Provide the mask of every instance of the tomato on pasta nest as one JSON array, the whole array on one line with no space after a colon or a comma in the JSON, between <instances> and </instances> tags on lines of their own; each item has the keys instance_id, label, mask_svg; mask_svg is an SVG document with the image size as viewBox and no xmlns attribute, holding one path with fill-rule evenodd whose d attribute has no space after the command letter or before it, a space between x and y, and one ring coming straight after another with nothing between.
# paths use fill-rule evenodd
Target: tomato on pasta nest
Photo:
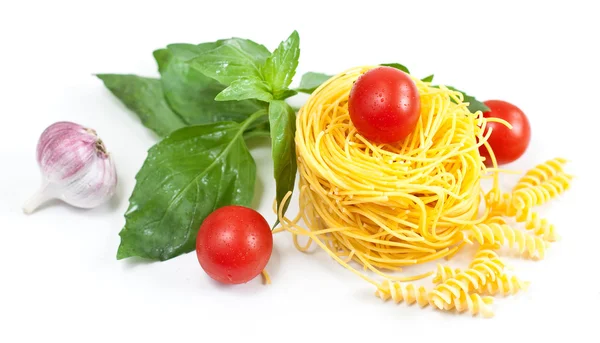
<instances>
[{"instance_id":1,"label":"tomato on pasta nest","mask_svg":"<svg viewBox=\"0 0 600 343\"><path fill-rule=\"evenodd\" d=\"M348 109L351 120L359 133L367 139L375 143L395 143L405 138L413 132L418 121L421 109L419 95L415 84L408 74L395 68L384 66L369 70L359 77L353 86L348 99Z\"/></svg>"}]
</instances>

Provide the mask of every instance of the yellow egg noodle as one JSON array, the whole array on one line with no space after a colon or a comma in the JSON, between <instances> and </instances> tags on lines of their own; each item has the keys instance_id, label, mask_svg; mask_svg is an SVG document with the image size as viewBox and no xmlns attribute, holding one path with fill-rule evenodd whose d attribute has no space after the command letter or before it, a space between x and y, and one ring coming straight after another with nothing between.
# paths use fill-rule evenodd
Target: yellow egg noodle
<instances>
[{"instance_id":1,"label":"yellow egg noodle","mask_svg":"<svg viewBox=\"0 0 600 343\"><path fill-rule=\"evenodd\" d=\"M299 175L299 214L293 219L285 217L279 208L278 216L281 226L274 231L290 231L297 249L305 252L314 242L340 264L376 287L375 295L382 299L462 312L492 316L493 295L510 295L527 288L528 284L512 274L498 254L501 247L507 246L527 258L542 259L549 243L557 238L552 225L533 212L532 208L548 201L568 188L571 178L563 169L566 160L558 158L539 165L524 175L511 193L502 193L499 186L499 169L487 140L492 131L485 129L488 122L495 121L511 127L507 122L493 118L484 118L481 112L471 113L464 102L462 94L442 86L433 86L414 78L421 100L421 116L414 132L398 144L373 144L358 134L349 117L347 101L355 79L375 66L362 66L345 71L331 78L315 90L298 113L295 138ZM442 259L449 260L469 244L478 244L480 248L468 268L458 270L440 263L435 271L419 275L396 276L403 268ZM482 144L489 150L494 168L486 168L478 150ZM479 186L482 177L492 177L494 186L488 193ZM433 275L433 286L429 288L410 283ZM506 219L512 216L528 230L522 230L508 225ZM299 243L298 236L309 237L306 246ZM283 201L289 202L290 192Z\"/></svg>"},{"instance_id":2,"label":"yellow egg noodle","mask_svg":"<svg viewBox=\"0 0 600 343\"><path fill-rule=\"evenodd\" d=\"M261 272L261 273L263 280L263 284L267 285L271 284L271 280L270 276L266 270L267 269L263 269Z\"/></svg>"}]
</instances>

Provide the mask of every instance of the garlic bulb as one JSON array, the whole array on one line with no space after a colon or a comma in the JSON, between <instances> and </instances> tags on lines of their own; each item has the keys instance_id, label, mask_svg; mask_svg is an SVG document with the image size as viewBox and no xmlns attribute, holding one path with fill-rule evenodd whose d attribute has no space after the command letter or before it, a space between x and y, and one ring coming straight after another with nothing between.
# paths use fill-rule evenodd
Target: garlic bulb
<instances>
[{"instance_id":1,"label":"garlic bulb","mask_svg":"<svg viewBox=\"0 0 600 343\"><path fill-rule=\"evenodd\" d=\"M42 134L37 144L37 160L42 176L42 185L37 193L25 204L23 209L24 213L30 213L46 201L54 198L59 199L73 206L81 208L93 208L105 202L114 195L117 183L117 177L114 163L104 144L95 131L72 122L57 122L48 127Z\"/></svg>"}]
</instances>

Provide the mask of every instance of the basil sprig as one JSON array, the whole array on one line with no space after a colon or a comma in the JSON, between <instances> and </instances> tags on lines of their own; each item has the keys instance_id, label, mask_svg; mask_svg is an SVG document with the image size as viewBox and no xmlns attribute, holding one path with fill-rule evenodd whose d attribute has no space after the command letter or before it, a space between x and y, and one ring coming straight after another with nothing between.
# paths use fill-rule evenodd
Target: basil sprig
<instances>
[{"instance_id":1,"label":"basil sprig","mask_svg":"<svg viewBox=\"0 0 600 343\"><path fill-rule=\"evenodd\" d=\"M197 231L205 217L217 208L228 205L250 206L253 198L256 178L256 165L245 141L257 137L270 137L278 208L283 197L294 188L297 170L294 139L295 127L295 110L284 100L298 93L289 87L295 75L300 53L299 34L295 31L272 52L262 45L246 39L232 38L201 44L173 44L153 52L161 78L149 78L133 75L103 74L97 75L111 92L128 108L137 114L145 126L163 138L149 150L146 160L136 176L136 182L125 217L125 225L120 233L121 241L117 254L118 260L136 256L153 260L166 260L194 250Z\"/></svg>"}]
</instances>

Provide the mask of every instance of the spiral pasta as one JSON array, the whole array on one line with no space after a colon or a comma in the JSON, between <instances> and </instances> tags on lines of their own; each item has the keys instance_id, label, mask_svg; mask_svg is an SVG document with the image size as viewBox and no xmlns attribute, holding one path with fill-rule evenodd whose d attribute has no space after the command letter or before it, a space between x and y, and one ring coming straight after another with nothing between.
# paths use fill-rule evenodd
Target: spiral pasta
<instances>
[{"instance_id":1,"label":"spiral pasta","mask_svg":"<svg viewBox=\"0 0 600 343\"><path fill-rule=\"evenodd\" d=\"M443 265L438 263L436 267L436 272L433 277L432 281L434 284L438 284L444 282L449 279L453 278L462 271L458 268L454 268L449 266Z\"/></svg>"},{"instance_id":2,"label":"spiral pasta","mask_svg":"<svg viewBox=\"0 0 600 343\"><path fill-rule=\"evenodd\" d=\"M493 304L493 298L490 296L482 296L476 293L467 293L461 292L459 296L451 298L450 303L446 303L440 298L433 295L430 303L437 308L441 310L447 310L455 309L459 312L463 312L468 310L471 314L476 315L480 314L485 317L493 317L494 315L491 305Z\"/></svg>"},{"instance_id":3,"label":"spiral pasta","mask_svg":"<svg viewBox=\"0 0 600 343\"><path fill-rule=\"evenodd\" d=\"M482 294L486 294L492 296L499 294L505 296L509 295L513 295L522 290L526 290L529 286L529 282L525 282L521 280L515 275L510 276L506 274L502 274L495 280L488 283L484 285L477 290L477 293Z\"/></svg>"},{"instance_id":4,"label":"spiral pasta","mask_svg":"<svg viewBox=\"0 0 600 343\"><path fill-rule=\"evenodd\" d=\"M469 266L471 268L478 264L483 263L490 261L496 264L502 268L506 267L504 263L500 258L498 254L495 250L497 250L497 245L481 245L479 249L475 255ZM506 225L504 223L499 225Z\"/></svg>"},{"instance_id":5,"label":"spiral pasta","mask_svg":"<svg viewBox=\"0 0 600 343\"><path fill-rule=\"evenodd\" d=\"M517 210L523 208L528 207L539 206L547 202L551 199L556 197L569 188L572 176L565 174L558 174L539 185L526 188L522 188L514 192L512 198L513 205Z\"/></svg>"},{"instance_id":6,"label":"spiral pasta","mask_svg":"<svg viewBox=\"0 0 600 343\"><path fill-rule=\"evenodd\" d=\"M481 295L488 295L492 296L500 294L504 296L513 295L522 290L526 290L529 286L529 282L525 282L514 275L509 275L504 272L505 265L495 251L489 247L482 247L475 256L468 269L463 272L457 268L453 268L440 264L437 265L436 273L432 281L436 284L444 283L452 278L456 280L448 282L452 284L461 279L466 279L465 285L469 288L461 287L457 287L471 293L477 293ZM484 277L481 271L481 265L493 268L485 268L488 276ZM473 273L478 278L477 282L471 280ZM467 275L462 276L462 272ZM454 294L458 293L455 290Z\"/></svg>"},{"instance_id":7,"label":"spiral pasta","mask_svg":"<svg viewBox=\"0 0 600 343\"><path fill-rule=\"evenodd\" d=\"M498 244L502 245L506 244L511 248L517 248L521 256L535 258L544 259L547 246L547 242L538 237L526 234L507 225L495 224L477 224L466 226L464 238L467 242L472 243L474 240L481 244Z\"/></svg>"},{"instance_id":8,"label":"spiral pasta","mask_svg":"<svg viewBox=\"0 0 600 343\"><path fill-rule=\"evenodd\" d=\"M491 132L485 128L491 120L509 125L501 119L483 117L482 112L471 113L463 99L463 94L443 86L434 87L413 77L420 98L421 115L413 133L397 144L374 144L361 136L353 125L348 112L348 97L355 80L374 66L365 66L349 69L329 79L314 91L297 115L295 140L299 176L299 212L295 219L286 218L282 212L291 195L287 194L278 210L278 217L281 227L274 230L291 232L296 248L305 252L314 243L341 265L377 288L376 295L382 299L434 307L441 310L469 311L473 314L492 315L491 306L493 298L478 293L502 294L524 287L503 273L505 266L495 251L504 245L517 249L523 256L544 258L547 243L542 238L522 232L507 225L505 217L520 215L534 233L546 235L548 225L530 211L537 201L531 194L539 195L532 187L539 187L553 194L562 192L556 184L561 178L561 159L538 166L523 177L519 188L513 193L502 193L499 184L499 170L487 140ZM442 259L450 260L467 245L476 243L482 246L467 269L459 270L438 264L435 272L412 275L403 273L412 266ZM411 281L433 276L435 288L416 287ZM493 178L493 188L485 194L479 181L487 173ZM479 152L480 145L489 150L493 168L487 169ZM299 244L298 236L308 237L306 245ZM485 207L482 213L479 208L483 200Z\"/></svg>"},{"instance_id":9,"label":"spiral pasta","mask_svg":"<svg viewBox=\"0 0 600 343\"><path fill-rule=\"evenodd\" d=\"M529 212L527 218L525 222L525 228L534 232L534 234L541 237L545 240L551 242L556 241L560 236L556 233L555 226L546 219L541 217L535 212Z\"/></svg>"},{"instance_id":10,"label":"spiral pasta","mask_svg":"<svg viewBox=\"0 0 600 343\"><path fill-rule=\"evenodd\" d=\"M483 297L476 293L470 294L462 294L460 298L459 298L454 301L454 305L458 312L462 312L468 310L471 314L476 315L480 314L484 317L489 318L494 316L493 310L492 310L490 305L494 304L493 303L493 298L488 296L483 296Z\"/></svg>"},{"instance_id":11,"label":"spiral pasta","mask_svg":"<svg viewBox=\"0 0 600 343\"><path fill-rule=\"evenodd\" d=\"M497 278L503 274L503 266L491 260L486 260L485 262L479 263L470 268L458 273L452 278L450 278L437 285L432 292L434 296L441 299L447 303L451 303L453 297L459 298L462 293L470 293L484 287L489 283L496 281Z\"/></svg>"},{"instance_id":12,"label":"spiral pasta","mask_svg":"<svg viewBox=\"0 0 600 343\"><path fill-rule=\"evenodd\" d=\"M410 305L416 302L419 306L424 307L430 305L429 296L429 292L422 286L418 288L413 284L403 284L389 280L382 283L378 288L376 295L377 296L384 300L392 299L396 303L405 302Z\"/></svg>"},{"instance_id":13,"label":"spiral pasta","mask_svg":"<svg viewBox=\"0 0 600 343\"><path fill-rule=\"evenodd\" d=\"M504 274L505 265L500 259L497 253L487 247L482 247L475 256L468 269L457 273L452 277L448 278L436 286L431 293L433 300L438 300L437 303L443 301L447 306L455 304L456 299L459 299L463 293L468 294L484 288L488 284L494 282Z\"/></svg>"},{"instance_id":14,"label":"spiral pasta","mask_svg":"<svg viewBox=\"0 0 600 343\"><path fill-rule=\"evenodd\" d=\"M518 190L540 185L541 184L560 173L562 173L564 165L567 163L567 160L563 158L554 158L543 163L539 164L530 170L521 177L513 189L513 192Z\"/></svg>"},{"instance_id":15,"label":"spiral pasta","mask_svg":"<svg viewBox=\"0 0 600 343\"><path fill-rule=\"evenodd\" d=\"M521 188L511 193L503 193L500 197L495 197L489 194L486 198L491 211L490 216L507 216L514 217L517 222L524 222L526 230L532 230L534 234L543 238L544 240L552 242L557 240L558 236L553 225L546 219L540 218L538 214L532 210L533 207L542 205L561 194L569 188L573 176L561 172L557 172L550 177L541 180L539 184L525 188Z\"/></svg>"},{"instance_id":16,"label":"spiral pasta","mask_svg":"<svg viewBox=\"0 0 600 343\"><path fill-rule=\"evenodd\" d=\"M521 199L518 207L514 205L512 194L508 194L504 193L499 201L491 204L492 211L491 213L495 216L502 215L510 217L514 217L517 222L521 223L525 223L525 228L532 231L536 235L547 241L552 242L557 240L559 236L556 232L554 225L550 223L547 219L540 217L538 213L532 211L532 202L525 201ZM491 223L506 224L506 222L488 220L484 224Z\"/></svg>"}]
</instances>

